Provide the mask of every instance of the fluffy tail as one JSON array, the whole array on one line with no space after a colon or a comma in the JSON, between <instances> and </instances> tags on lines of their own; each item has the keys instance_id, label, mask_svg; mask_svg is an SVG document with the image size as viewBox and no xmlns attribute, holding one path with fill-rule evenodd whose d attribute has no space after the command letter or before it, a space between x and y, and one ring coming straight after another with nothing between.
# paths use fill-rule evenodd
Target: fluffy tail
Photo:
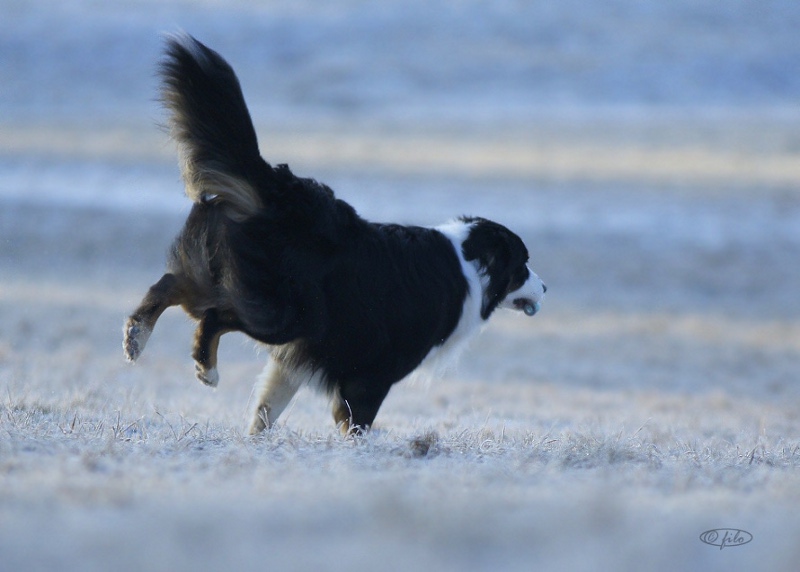
<instances>
[{"instance_id":1,"label":"fluffy tail","mask_svg":"<svg viewBox=\"0 0 800 572\"><path fill-rule=\"evenodd\" d=\"M194 202L219 202L224 206L228 215L235 220L244 220L259 210L262 205L258 182L271 172L271 168L260 156L255 131L237 78L231 66L217 53L186 33L168 37L165 57L160 68L162 80L162 100L171 113L170 123L171 135L177 141L181 157L181 166L187 194Z\"/></svg>"}]
</instances>

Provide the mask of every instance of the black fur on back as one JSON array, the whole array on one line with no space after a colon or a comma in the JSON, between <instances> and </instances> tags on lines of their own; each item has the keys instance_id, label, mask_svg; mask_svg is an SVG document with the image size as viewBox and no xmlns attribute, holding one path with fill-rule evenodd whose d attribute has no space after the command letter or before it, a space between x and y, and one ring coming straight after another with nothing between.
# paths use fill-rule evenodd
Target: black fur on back
<instances>
[{"instance_id":1,"label":"black fur on back","mask_svg":"<svg viewBox=\"0 0 800 572\"><path fill-rule=\"evenodd\" d=\"M432 348L444 343L457 326L469 288L452 241L436 229L368 223L323 184L295 176L285 164L274 168L260 157L255 133L237 79L229 65L215 52L188 36L170 38L163 67L164 99L172 114L172 132L181 149L187 192L195 203L182 232L176 239L168 261L169 272L190 277L191 286L183 301L184 308L198 320L212 307L222 315L226 324L264 343L279 347L272 355L289 365L319 370L326 390L379 404L391 386L416 368Z\"/></svg>"}]
</instances>

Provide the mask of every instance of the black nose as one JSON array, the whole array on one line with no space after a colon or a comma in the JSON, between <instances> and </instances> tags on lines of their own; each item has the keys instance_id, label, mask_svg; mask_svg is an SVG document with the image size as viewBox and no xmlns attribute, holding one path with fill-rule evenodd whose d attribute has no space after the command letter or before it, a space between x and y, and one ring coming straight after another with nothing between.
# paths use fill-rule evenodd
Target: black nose
<instances>
[{"instance_id":1,"label":"black nose","mask_svg":"<svg viewBox=\"0 0 800 572\"><path fill-rule=\"evenodd\" d=\"M547 286L543 283L542 282L543 293L546 293L547 291Z\"/></svg>"}]
</instances>

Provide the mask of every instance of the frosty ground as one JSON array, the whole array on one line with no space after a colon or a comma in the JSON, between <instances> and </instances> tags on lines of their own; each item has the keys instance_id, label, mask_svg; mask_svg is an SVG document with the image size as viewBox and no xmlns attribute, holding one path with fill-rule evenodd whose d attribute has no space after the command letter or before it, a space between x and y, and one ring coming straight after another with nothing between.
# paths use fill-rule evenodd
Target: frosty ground
<instances>
[{"instance_id":1,"label":"frosty ground","mask_svg":"<svg viewBox=\"0 0 800 572\"><path fill-rule=\"evenodd\" d=\"M362 439L342 439L332 426L325 398L302 391L273 431L257 439L245 436L251 385L267 357L243 337L223 338L220 387L213 392L193 379L189 350L193 325L176 309L162 318L140 363L130 367L121 359L120 330L122 319L162 269L162 255L184 214L6 201L2 210L0 372L3 388L0 416L0 550L3 570L44 569L71 563L84 569L145 569L296 568L377 566L383 570L425 566L452 570L557 568L682 569L788 568L795 562L800 454L799 311L792 284L798 284L797 195L779 188L697 189L668 184L649 191L619 183L609 187L542 181L524 202L527 213L550 209L556 220L589 211L587 225L561 224L536 214L530 223L503 202L519 200L519 181L494 178L460 180L328 173L345 198L378 216L395 188L404 205L424 205L419 222L442 219L453 206L431 189L458 187L460 205L479 209L487 187L494 189L488 215L508 214L533 251L533 265L551 286L543 312L532 319L513 313L498 315L455 369L441 379L404 382L393 391L377 419L377 430ZM700 543L699 534L711 528L747 529L755 538L749 545L721 550ZM643 228L613 225L620 208L644 218Z\"/></svg>"},{"instance_id":2,"label":"frosty ground","mask_svg":"<svg viewBox=\"0 0 800 572\"><path fill-rule=\"evenodd\" d=\"M434 569L439 570L796 570L800 484L800 182L796 3L775 1L767 11L748 4L690 0L652 6L633 0L609 3L574 0L551 8L530 4L394 2L289 2L50 2L0 0L0 357L0 570ZM153 72L162 32L185 28L222 51L240 72L266 157L326 182L369 219L435 225L461 213L492 217L517 231L530 247L533 267L550 289L539 316L499 313L453 369L440 378L407 380L392 390L370 435L352 440L338 436L325 397L303 390L272 431L256 438L246 436L252 384L268 358L242 335L222 338L219 388L211 391L195 380L189 356L193 325L177 308L165 313L137 365L125 364L120 343L123 319L162 272L164 253L188 211L171 146L159 129ZM722 549L700 542L703 531L724 528L748 531L751 543Z\"/></svg>"}]
</instances>

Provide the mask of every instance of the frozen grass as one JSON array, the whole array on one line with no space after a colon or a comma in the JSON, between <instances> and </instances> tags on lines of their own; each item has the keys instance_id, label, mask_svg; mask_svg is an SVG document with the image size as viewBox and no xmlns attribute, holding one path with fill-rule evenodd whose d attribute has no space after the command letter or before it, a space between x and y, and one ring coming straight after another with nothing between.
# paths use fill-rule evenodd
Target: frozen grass
<instances>
[{"instance_id":1,"label":"frozen grass","mask_svg":"<svg viewBox=\"0 0 800 572\"><path fill-rule=\"evenodd\" d=\"M690 0L649 7L635 1L566 4L462 3L443 9L438 3L284 2L25 2L0 0L0 116L0 571L405 570L796 570L800 555L800 383L800 217L796 56L798 7L788 0L761 11L748 4ZM298 173L321 178L370 218L433 225L462 212L493 217L520 232L531 247L534 267L551 289L536 319L499 315L456 369L437 381L400 384L379 413L377 430L362 438L342 439L333 427L325 399L303 390L270 434L247 437L250 388L265 358L240 336L222 339L220 388L212 391L196 382L188 355L192 327L177 310L163 316L139 364L130 367L121 359L121 320L160 273L164 251L186 212L172 150L156 129L154 64L161 48L159 32L184 27L223 52L239 71L269 160L290 162ZM700 533L715 528L745 529L754 537L749 545L721 549L700 543Z\"/></svg>"},{"instance_id":2,"label":"frozen grass","mask_svg":"<svg viewBox=\"0 0 800 572\"><path fill-rule=\"evenodd\" d=\"M800 444L797 307L789 305L791 284L780 281L796 251L791 240L778 247L751 234L721 263L713 264L714 246L692 245L681 235L643 246L600 228L568 239L529 227L526 238L536 245L538 268L555 288L544 311L533 320L501 313L464 358L462 367L437 380L404 383L394 389L379 416L377 430L362 438L344 439L333 428L325 398L303 390L271 433L254 439L245 435L250 387L265 357L241 336L222 339L220 388L212 391L195 381L188 351L193 326L176 309L163 316L139 364L125 365L120 348L120 322L159 270L160 256L180 218L60 208L57 215L48 208L10 203L4 212L1 241L14 246L0 260L4 276L0 303L0 569L173 570L354 568L471 570L536 568L569 570L792 569L797 559ZM721 550L699 542L699 534L711 528L741 528L755 536L749 545ZM647 208L649 198L629 194L628 208ZM676 198L679 212L709 198ZM752 287L765 281L774 285L764 296ZM704 290L719 285L720 294L709 300ZM639 274L625 264L635 258L641 266ZM760 209L769 195L749 203Z\"/></svg>"},{"instance_id":3,"label":"frozen grass","mask_svg":"<svg viewBox=\"0 0 800 572\"><path fill-rule=\"evenodd\" d=\"M314 396L302 395L288 423L259 438L243 436L239 426L200 414L163 413L155 404L112 406L114 389L97 390L88 399L61 399L59 407L8 394L0 410L0 467L4 569L44 569L64 561L88 569L206 570L263 566L316 569L335 560L344 568L366 565L389 570L426 566L448 570L529 569L533 566L552 569L750 569L768 564L769 569L790 569L797 555L792 536L799 530L792 506L797 500L799 443L754 427L720 436L696 428L690 398L672 413L669 422L649 421L638 427L618 423L572 424L568 418L549 431L472 415L448 415L434 420L391 419L397 424L356 439L343 439L330 427L306 429L299 411ZM743 528L755 535L756 545L720 552L698 542L700 532L719 527ZM724 417L728 427L749 427L747 412L705 402L705 427ZM630 404L617 403L617 408L630 414Z\"/></svg>"}]
</instances>

